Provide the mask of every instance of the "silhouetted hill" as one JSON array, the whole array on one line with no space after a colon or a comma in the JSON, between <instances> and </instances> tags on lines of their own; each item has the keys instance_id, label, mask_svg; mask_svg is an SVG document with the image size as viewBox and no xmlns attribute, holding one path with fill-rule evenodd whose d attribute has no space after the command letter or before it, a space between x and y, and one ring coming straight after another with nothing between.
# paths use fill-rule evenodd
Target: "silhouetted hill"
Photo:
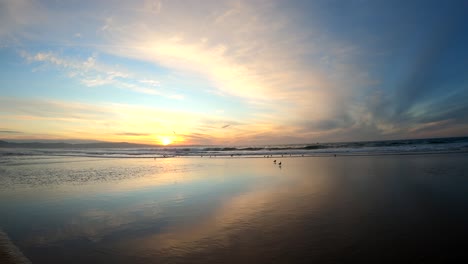
<instances>
[{"instance_id":1,"label":"silhouetted hill","mask_svg":"<svg viewBox=\"0 0 468 264\"><path fill-rule=\"evenodd\" d=\"M156 147L153 145L139 144L124 142L110 142L88 143L56 143L30 142L24 143L9 142L0 140L0 147L7 148L137 148L152 147Z\"/></svg>"}]
</instances>

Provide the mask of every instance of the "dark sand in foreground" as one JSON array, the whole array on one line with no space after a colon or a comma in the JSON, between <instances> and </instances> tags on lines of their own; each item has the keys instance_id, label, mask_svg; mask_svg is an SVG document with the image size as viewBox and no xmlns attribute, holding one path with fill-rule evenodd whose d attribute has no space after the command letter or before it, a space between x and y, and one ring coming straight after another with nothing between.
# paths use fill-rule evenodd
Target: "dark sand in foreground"
<instances>
[{"instance_id":1,"label":"dark sand in foreground","mask_svg":"<svg viewBox=\"0 0 468 264\"><path fill-rule=\"evenodd\" d=\"M0 231L0 263L5 264L26 264L31 263L23 254L11 241L7 235L1 230Z\"/></svg>"}]
</instances>

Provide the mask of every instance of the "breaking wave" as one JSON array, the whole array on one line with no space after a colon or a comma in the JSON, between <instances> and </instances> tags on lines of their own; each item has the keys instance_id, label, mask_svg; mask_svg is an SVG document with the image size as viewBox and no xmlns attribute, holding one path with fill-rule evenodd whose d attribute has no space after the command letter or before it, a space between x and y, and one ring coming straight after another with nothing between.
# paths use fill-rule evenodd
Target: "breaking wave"
<instances>
[{"instance_id":1,"label":"breaking wave","mask_svg":"<svg viewBox=\"0 0 468 264\"><path fill-rule=\"evenodd\" d=\"M356 142L320 143L283 145L245 146L185 146L163 147L131 148L81 148L76 145L72 148L45 148L41 149L33 148L0 148L0 156L73 156L96 157L123 158L127 157L140 158L183 157L230 156L234 157L245 156L259 157L273 155L287 155L291 156L304 155L310 156L337 155L368 155L391 154L445 153L448 152L468 152L468 137L452 138L415 139L405 140L378 141Z\"/></svg>"}]
</instances>

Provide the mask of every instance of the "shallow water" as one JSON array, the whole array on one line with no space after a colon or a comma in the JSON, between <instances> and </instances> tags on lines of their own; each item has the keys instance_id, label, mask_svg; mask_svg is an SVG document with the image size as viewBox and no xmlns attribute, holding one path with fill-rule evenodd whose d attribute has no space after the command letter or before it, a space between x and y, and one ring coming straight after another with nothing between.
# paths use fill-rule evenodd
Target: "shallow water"
<instances>
[{"instance_id":1,"label":"shallow water","mask_svg":"<svg viewBox=\"0 0 468 264\"><path fill-rule=\"evenodd\" d=\"M330 263L359 261L388 262L438 262L457 261L468 258L461 243L468 235L468 154L438 154L433 155L266 158L195 158L136 159L65 157L17 157L0 163L0 226L33 263L312 263ZM283 167L274 164L273 159L281 159Z\"/></svg>"}]
</instances>

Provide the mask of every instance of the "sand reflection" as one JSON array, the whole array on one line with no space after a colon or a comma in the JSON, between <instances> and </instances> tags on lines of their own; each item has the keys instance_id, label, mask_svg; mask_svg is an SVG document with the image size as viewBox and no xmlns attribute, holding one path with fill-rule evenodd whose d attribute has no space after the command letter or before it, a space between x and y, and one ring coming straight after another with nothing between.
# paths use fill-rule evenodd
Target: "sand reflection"
<instances>
[{"instance_id":1,"label":"sand reflection","mask_svg":"<svg viewBox=\"0 0 468 264\"><path fill-rule=\"evenodd\" d=\"M426 234L431 233L433 223L450 223L437 226L456 236L466 226L459 219L467 219L465 207L466 201L466 156L441 156L420 156L317 158L283 158L281 169L269 159L254 158L222 159L169 159L157 164L148 160L125 160L119 165L114 166L115 160L84 162L79 167L70 166L71 175L90 174L99 167L101 174L78 184L68 176L62 179L59 172L64 168L55 164L43 165L42 170L50 172L59 180L55 183L16 188L16 192L9 190L0 192L0 225L33 262L44 263L101 263L105 262L120 263L186 263L249 262L253 263L296 262L312 259L318 262L338 263L341 257L374 256L368 252L386 253L390 242L396 241L407 246L408 234L412 234L412 240L408 242L417 245L426 241ZM450 242L443 234L429 241L438 247ZM24 176L22 165L6 169L14 175ZM105 181L100 180L106 170L110 172ZM58 248L58 255L48 253ZM438 219L426 225L427 219Z\"/></svg>"},{"instance_id":2,"label":"sand reflection","mask_svg":"<svg viewBox=\"0 0 468 264\"><path fill-rule=\"evenodd\" d=\"M124 251L126 255L157 259L169 256L177 256L217 248L227 247L237 242L233 239L236 234L255 230L257 238L268 237L275 233L284 220L294 222L301 210L310 210L315 207L319 208L331 183L325 166L315 163L313 173L305 166L294 166L297 162L304 163L304 159L286 159L281 170L268 159L166 159L156 164L147 160L124 160L122 176L117 178L108 177L106 181L90 179L82 184L62 179L59 183L25 188L16 188L14 192L2 192L3 206L9 201L23 213L15 217L30 218L34 214L39 215L23 234L17 234L20 245L28 250L62 244L80 244L82 249L101 248L100 252L107 252L114 255ZM92 174L96 161L80 166L82 173ZM96 166L102 170L112 165L116 160L103 160ZM68 254L81 254L78 249L68 248ZM58 167L49 164L46 171L53 171Z\"/></svg>"},{"instance_id":3,"label":"sand reflection","mask_svg":"<svg viewBox=\"0 0 468 264\"><path fill-rule=\"evenodd\" d=\"M236 233L248 230L257 230L265 239L278 231L278 227L283 225L282 221L294 222L297 213L306 208L310 211L314 207L319 208L330 183L321 170L317 165L315 175L310 175L310 170L306 175L303 170L285 169L280 172L274 173L260 181L251 180L248 191L227 198L203 218L170 227L160 233L146 234L136 238L127 240L119 246L123 249L130 249L137 254L156 258L161 256L191 254L195 252L217 248L229 247L234 242L232 238ZM271 172L269 165L264 167L266 172ZM257 173L261 174L261 169L257 166Z\"/></svg>"}]
</instances>

